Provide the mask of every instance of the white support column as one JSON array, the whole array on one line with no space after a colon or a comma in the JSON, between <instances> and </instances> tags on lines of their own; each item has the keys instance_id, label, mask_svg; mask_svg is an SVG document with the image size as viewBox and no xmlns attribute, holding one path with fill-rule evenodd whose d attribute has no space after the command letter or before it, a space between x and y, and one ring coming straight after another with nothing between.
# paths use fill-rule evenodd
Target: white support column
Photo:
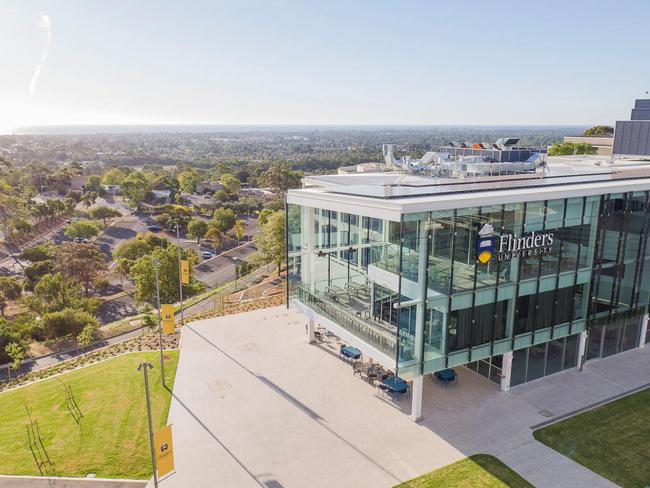
<instances>
[{"instance_id":1,"label":"white support column","mask_svg":"<svg viewBox=\"0 0 650 488\"><path fill-rule=\"evenodd\" d=\"M416 324L414 342L414 359L421 363L423 362L424 338L424 327L426 319L426 308L427 280L428 239L425 229L421 228L420 232L424 234L420 236L419 243L418 270L418 295L416 298L418 302L416 306Z\"/></svg>"},{"instance_id":2,"label":"white support column","mask_svg":"<svg viewBox=\"0 0 650 488\"><path fill-rule=\"evenodd\" d=\"M582 372L582 367L587 358L585 356L586 352L586 348L588 333L589 332L585 330L580 333L578 351L578 366Z\"/></svg>"},{"instance_id":3,"label":"white support column","mask_svg":"<svg viewBox=\"0 0 650 488\"><path fill-rule=\"evenodd\" d=\"M502 363L502 371L501 376L500 387L501 391L509 391L510 387L511 380L512 368L513 352L510 351L503 354Z\"/></svg>"},{"instance_id":4,"label":"white support column","mask_svg":"<svg viewBox=\"0 0 650 488\"><path fill-rule=\"evenodd\" d=\"M411 420L416 422L422 419L422 408L423 386L423 380L424 376L420 375L413 378L412 383L412 393L411 391L412 407L410 416Z\"/></svg>"},{"instance_id":5,"label":"white support column","mask_svg":"<svg viewBox=\"0 0 650 488\"><path fill-rule=\"evenodd\" d=\"M309 317L307 327L306 325L307 333L308 343L312 343L315 342L315 333L314 335L315 330L315 326L314 319Z\"/></svg>"},{"instance_id":6,"label":"white support column","mask_svg":"<svg viewBox=\"0 0 650 488\"><path fill-rule=\"evenodd\" d=\"M314 229L315 213L313 208L309 207L301 207L303 220L302 225L304 244L303 250L308 251L304 255L304 262L302 263L304 276L303 283L307 285L310 293L314 293L315 285L314 286L315 276L315 240Z\"/></svg>"},{"instance_id":7,"label":"white support column","mask_svg":"<svg viewBox=\"0 0 650 488\"><path fill-rule=\"evenodd\" d=\"M648 324L648 314L643 315L643 316L641 320L641 324L640 339L639 347L645 347L645 339L647 334Z\"/></svg>"}]
</instances>

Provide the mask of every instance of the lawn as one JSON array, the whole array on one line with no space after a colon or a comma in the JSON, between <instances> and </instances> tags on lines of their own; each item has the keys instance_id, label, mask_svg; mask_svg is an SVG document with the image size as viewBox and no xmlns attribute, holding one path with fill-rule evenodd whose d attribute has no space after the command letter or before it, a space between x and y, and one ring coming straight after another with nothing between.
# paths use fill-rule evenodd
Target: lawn
<instances>
[{"instance_id":1,"label":"lawn","mask_svg":"<svg viewBox=\"0 0 650 488\"><path fill-rule=\"evenodd\" d=\"M99 477L148 478L151 473L143 374L137 370L138 364L145 358L155 366L149 376L154 430L166 424L171 394L161 386L160 357L158 351L126 354L52 378L0 394L0 474L39 474L27 440L26 426L29 422L25 406L29 408L32 418L37 420L43 444L53 464L48 469L48 474L63 476L84 476L93 472ZM166 351L165 372L167 387L173 385L178 357L178 350ZM66 394L62 382L70 387L83 416L78 425L66 406Z\"/></svg>"},{"instance_id":2,"label":"lawn","mask_svg":"<svg viewBox=\"0 0 650 488\"><path fill-rule=\"evenodd\" d=\"M533 436L541 442L616 483L624 487L642 487L650 484L650 464L648 457L650 450L650 388L639 392L535 431Z\"/></svg>"},{"instance_id":3,"label":"lawn","mask_svg":"<svg viewBox=\"0 0 650 488\"><path fill-rule=\"evenodd\" d=\"M394 488L501 488L505 487L520 488L534 488L533 486L511 469L496 458L486 454L477 454L401 484Z\"/></svg>"}]
</instances>

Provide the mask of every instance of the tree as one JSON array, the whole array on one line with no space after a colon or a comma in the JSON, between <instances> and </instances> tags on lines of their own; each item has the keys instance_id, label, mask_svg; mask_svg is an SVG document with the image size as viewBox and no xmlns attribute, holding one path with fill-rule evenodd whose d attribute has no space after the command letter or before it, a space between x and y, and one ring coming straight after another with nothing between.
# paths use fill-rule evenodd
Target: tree
<instances>
[{"instance_id":1,"label":"tree","mask_svg":"<svg viewBox=\"0 0 650 488\"><path fill-rule=\"evenodd\" d=\"M63 277L60 273L44 275L36 285L32 295L23 298L24 303L33 311L40 314L62 310L66 308L72 308L85 310L89 313L95 313L99 304L99 300L94 297L82 297L82 290L80 284L69 278Z\"/></svg>"},{"instance_id":2,"label":"tree","mask_svg":"<svg viewBox=\"0 0 650 488\"><path fill-rule=\"evenodd\" d=\"M585 143L566 143L558 144L556 143L551 146L548 152L549 157L550 156L571 155L576 154L595 154L597 150L591 144Z\"/></svg>"},{"instance_id":3,"label":"tree","mask_svg":"<svg viewBox=\"0 0 650 488\"><path fill-rule=\"evenodd\" d=\"M268 261L276 262L278 266L278 276L280 273L282 264L285 258L285 250L286 246L285 237L285 216L283 211L278 211L271 215L266 223L262 225L254 240L259 251Z\"/></svg>"},{"instance_id":4,"label":"tree","mask_svg":"<svg viewBox=\"0 0 650 488\"><path fill-rule=\"evenodd\" d=\"M0 363L10 359L6 352L6 346L13 342L20 343L22 338L20 330L16 326L17 319L10 322L0 318Z\"/></svg>"},{"instance_id":5,"label":"tree","mask_svg":"<svg viewBox=\"0 0 650 488\"><path fill-rule=\"evenodd\" d=\"M55 264L55 269L60 272L63 277L72 279L84 287L85 295L88 296L91 287L96 281L102 272L107 269L106 256L100 251L99 247L93 244L73 243L63 243L57 249L57 258Z\"/></svg>"},{"instance_id":6,"label":"tree","mask_svg":"<svg viewBox=\"0 0 650 488\"><path fill-rule=\"evenodd\" d=\"M260 179L263 185L267 186L277 192L285 192L289 189L295 188L299 188L301 185L302 171L293 170L285 163L276 162L271 165L268 170L261 174Z\"/></svg>"},{"instance_id":7,"label":"tree","mask_svg":"<svg viewBox=\"0 0 650 488\"><path fill-rule=\"evenodd\" d=\"M53 258L54 254L54 248L51 243L47 242L42 244L38 244L31 247L25 249L20 253L19 257L21 260L25 260L33 262L39 262L48 261Z\"/></svg>"},{"instance_id":8,"label":"tree","mask_svg":"<svg viewBox=\"0 0 650 488\"><path fill-rule=\"evenodd\" d=\"M585 130L584 136L603 136L608 137L614 135L614 128L610 126L602 125L598 125Z\"/></svg>"},{"instance_id":9,"label":"tree","mask_svg":"<svg viewBox=\"0 0 650 488\"><path fill-rule=\"evenodd\" d=\"M87 192L82 196L81 201L85 207L90 207L95 204L98 194L95 192Z\"/></svg>"},{"instance_id":10,"label":"tree","mask_svg":"<svg viewBox=\"0 0 650 488\"><path fill-rule=\"evenodd\" d=\"M98 220L102 220L105 227L107 224L106 219L116 217L121 217L122 214L117 210L107 206L103 205L94 208L90 210L90 214L92 218Z\"/></svg>"},{"instance_id":11,"label":"tree","mask_svg":"<svg viewBox=\"0 0 650 488\"><path fill-rule=\"evenodd\" d=\"M115 270L119 276L120 282L120 286L124 287L124 282L129 275L130 269L132 262L125 258L120 258L115 261Z\"/></svg>"},{"instance_id":12,"label":"tree","mask_svg":"<svg viewBox=\"0 0 650 488\"><path fill-rule=\"evenodd\" d=\"M128 175L121 169L116 167L108 170L104 173L102 180L104 184L109 185L121 185L124 181Z\"/></svg>"},{"instance_id":13,"label":"tree","mask_svg":"<svg viewBox=\"0 0 650 488\"><path fill-rule=\"evenodd\" d=\"M233 210L229 208L223 208L223 207L215 210L213 214L213 218L209 225L212 227L216 227L221 233L225 233L231 229L232 229L237 219L237 217Z\"/></svg>"},{"instance_id":14,"label":"tree","mask_svg":"<svg viewBox=\"0 0 650 488\"><path fill-rule=\"evenodd\" d=\"M199 243L200 239L204 237L208 229L208 224L206 221L199 219L191 219L188 225L188 232L189 236L193 238L197 238L197 243Z\"/></svg>"},{"instance_id":15,"label":"tree","mask_svg":"<svg viewBox=\"0 0 650 488\"><path fill-rule=\"evenodd\" d=\"M258 220L259 225L263 225L267 223L268 219L273 213L273 211L267 208L265 208L259 213Z\"/></svg>"},{"instance_id":16,"label":"tree","mask_svg":"<svg viewBox=\"0 0 650 488\"><path fill-rule=\"evenodd\" d=\"M74 221L67 225L65 231L65 235L74 239L88 239L95 236L99 234L101 230L95 222L88 220L77 220L79 221Z\"/></svg>"},{"instance_id":17,"label":"tree","mask_svg":"<svg viewBox=\"0 0 650 488\"><path fill-rule=\"evenodd\" d=\"M20 198L10 195L0 193L0 229L8 239L12 229L12 223L18 217L24 214L24 206L22 201Z\"/></svg>"},{"instance_id":18,"label":"tree","mask_svg":"<svg viewBox=\"0 0 650 488\"><path fill-rule=\"evenodd\" d=\"M77 338L77 344L84 349L90 346L94 340L97 328L94 324L88 323L90 324L85 325L82 330L78 333Z\"/></svg>"},{"instance_id":19,"label":"tree","mask_svg":"<svg viewBox=\"0 0 650 488\"><path fill-rule=\"evenodd\" d=\"M60 311L52 312L45 314L39 324L45 337L50 339L67 335L78 335L85 327L90 326L96 329L98 325L97 319L87 312L79 309L66 308Z\"/></svg>"},{"instance_id":20,"label":"tree","mask_svg":"<svg viewBox=\"0 0 650 488\"><path fill-rule=\"evenodd\" d=\"M122 181L122 191L129 199L132 206L139 207L149 192L149 182L145 174L140 171L135 171Z\"/></svg>"},{"instance_id":21,"label":"tree","mask_svg":"<svg viewBox=\"0 0 650 488\"><path fill-rule=\"evenodd\" d=\"M90 192L94 192L98 194L102 191L101 182L101 178L97 175L92 175L87 178L85 185L85 190Z\"/></svg>"},{"instance_id":22,"label":"tree","mask_svg":"<svg viewBox=\"0 0 650 488\"><path fill-rule=\"evenodd\" d=\"M20 343L16 342L11 342L5 347L5 351L8 357L10 358L12 367L16 369L20 368L24 360L25 354L25 349Z\"/></svg>"},{"instance_id":23,"label":"tree","mask_svg":"<svg viewBox=\"0 0 650 488\"><path fill-rule=\"evenodd\" d=\"M194 193L197 185L201 179L199 175L196 171L192 170L189 170L180 172L177 177L180 190L186 193Z\"/></svg>"},{"instance_id":24,"label":"tree","mask_svg":"<svg viewBox=\"0 0 650 488\"><path fill-rule=\"evenodd\" d=\"M140 258L131 266L130 273L136 287L136 299L141 302L154 299L156 296L154 264L155 260L160 261L159 270L160 300L164 303L175 303L179 298L179 269L177 257L177 247L173 244L169 244L165 249L159 248L154 249L151 253ZM182 259L187 259L190 263L190 277L192 274L192 265L196 263L196 255L193 251L181 250Z\"/></svg>"},{"instance_id":25,"label":"tree","mask_svg":"<svg viewBox=\"0 0 650 488\"><path fill-rule=\"evenodd\" d=\"M214 248L215 252L220 248L223 243L224 238L224 234L217 227L213 226L209 227L204 237L206 240L210 240L213 248Z\"/></svg>"},{"instance_id":26,"label":"tree","mask_svg":"<svg viewBox=\"0 0 650 488\"><path fill-rule=\"evenodd\" d=\"M242 220L240 219L235 222L234 227L235 237L236 235L238 246L240 242L240 241L243 237L246 231L246 223Z\"/></svg>"},{"instance_id":27,"label":"tree","mask_svg":"<svg viewBox=\"0 0 650 488\"><path fill-rule=\"evenodd\" d=\"M6 305L9 300L14 300L20 297L22 293L22 284L18 279L14 277L0 276L0 313L4 318L4 313Z\"/></svg>"},{"instance_id":28,"label":"tree","mask_svg":"<svg viewBox=\"0 0 650 488\"><path fill-rule=\"evenodd\" d=\"M128 269L127 274L130 272L130 268L138 259L151 253L155 248L165 248L170 243L167 239L157 236L149 232L139 235L135 238L127 240L120 244L113 252L113 259L122 263L123 269Z\"/></svg>"},{"instance_id":29,"label":"tree","mask_svg":"<svg viewBox=\"0 0 650 488\"><path fill-rule=\"evenodd\" d=\"M220 189L215 192L215 199L219 202L223 203L229 201L230 197L228 193L223 189Z\"/></svg>"},{"instance_id":30,"label":"tree","mask_svg":"<svg viewBox=\"0 0 650 488\"><path fill-rule=\"evenodd\" d=\"M220 177L220 182L228 193L233 194L237 192L241 186L241 182L233 175L229 173L225 173Z\"/></svg>"}]
</instances>

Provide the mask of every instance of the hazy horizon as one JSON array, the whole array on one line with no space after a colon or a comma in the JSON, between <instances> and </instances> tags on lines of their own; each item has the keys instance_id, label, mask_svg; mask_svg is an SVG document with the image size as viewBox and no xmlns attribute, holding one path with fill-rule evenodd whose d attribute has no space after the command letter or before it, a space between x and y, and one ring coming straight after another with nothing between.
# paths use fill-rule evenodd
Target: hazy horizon
<instances>
[{"instance_id":1,"label":"hazy horizon","mask_svg":"<svg viewBox=\"0 0 650 488\"><path fill-rule=\"evenodd\" d=\"M335 124L63 124L55 125L18 127L13 131L2 135L35 135L116 134L159 133L208 133L231 132L258 132L262 131L279 132L301 132L313 130L347 130L351 131L378 130L417 130L453 128L464 129L492 129L497 130L516 129L537 129L541 130L562 129L583 129L589 127L584 125L548 125L502 124L481 125L463 124L437 124L433 125L421 124L405 125Z\"/></svg>"}]
</instances>

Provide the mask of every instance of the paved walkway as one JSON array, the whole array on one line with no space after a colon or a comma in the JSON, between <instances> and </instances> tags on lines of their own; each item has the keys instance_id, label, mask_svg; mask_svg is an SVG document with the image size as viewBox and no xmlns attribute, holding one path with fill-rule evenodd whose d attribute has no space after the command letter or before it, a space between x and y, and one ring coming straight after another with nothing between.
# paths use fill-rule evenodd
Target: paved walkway
<instances>
[{"instance_id":1,"label":"paved walkway","mask_svg":"<svg viewBox=\"0 0 650 488\"><path fill-rule=\"evenodd\" d=\"M160 483L160 488L204 486L245 487L388 487L423 472L462 459L464 455L433 432L416 424L396 410L394 405L376 395L375 389L352 374L351 366L325 350L305 342L305 317L297 312L277 307L200 321L184 327L179 361L169 419L174 426L174 441L177 472Z\"/></svg>"},{"instance_id":2,"label":"paved walkway","mask_svg":"<svg viewBox=\"0 0 650 488\"><path fill-rule=\"evenodd\" d=\"M645 384L650 376L650 348L636 350L587 365L584 372L569 371L501 392L489 380L461 367L459 384L445 388L425 378L423 421L417 424L409 420L410 398L395 404L381 397L374 388L353 375L349 365L321 346L306 344L304 315L278 307L196 322L185 327L169 420L173 423L177 472L161 482L161 487L212 486L217 479L220 486L317 487L388 487L475 453L494 454L538 487L611 487L612 483L533 439L531 427L549 419L579 409Z\"/></svg>"},{"instance_id":3,"label":"paved walkway","mask_svg":"<svg viewBox=\"0 0 650 488\"><path fill-rule=\"evenodd\" d=\"M12 476L0 475L0 486L3 488L24 488L28 487L33 488L142 488L146 485L144 481L136 480L102 479L96 478L91 479L81 478L55 477L50 478L26 476Z\"/></svg>"}]
</instances>

